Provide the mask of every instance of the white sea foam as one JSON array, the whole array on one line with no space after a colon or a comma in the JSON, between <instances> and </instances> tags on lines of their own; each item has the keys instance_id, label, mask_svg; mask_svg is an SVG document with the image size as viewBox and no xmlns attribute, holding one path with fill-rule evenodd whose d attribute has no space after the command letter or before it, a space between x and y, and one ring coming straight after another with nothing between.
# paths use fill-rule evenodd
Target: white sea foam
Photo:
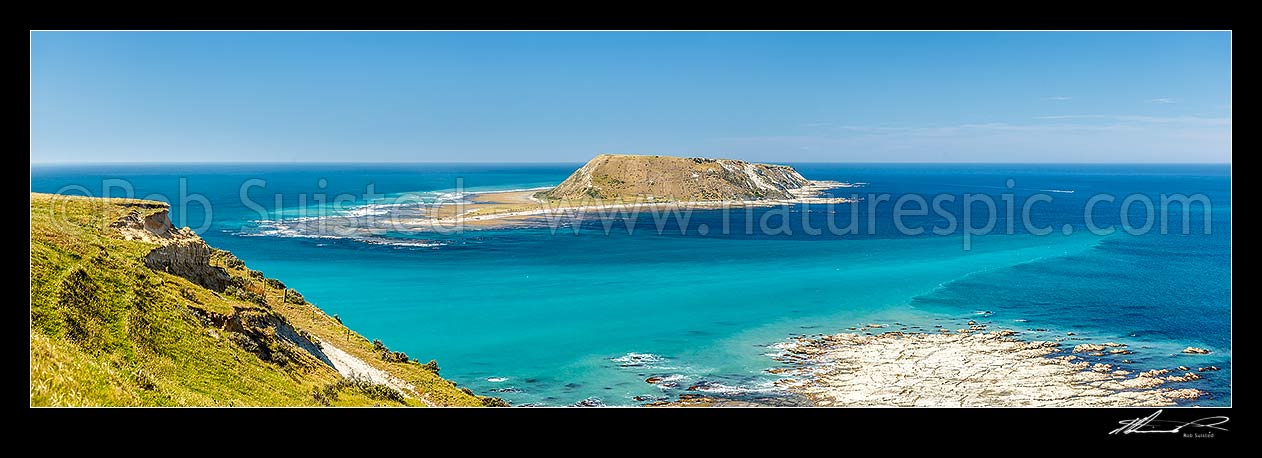
<instances>
[{"instance_id":1,"label":"white sea foam","mask_svg":"<svg viewBox=\"0 0 1262 458\"><path fill-rule=\"evenodd\" d=\"M797 344L793 342L777 342L779 343L772 344L767 347L781 351L785 351L792 348L796 348Z\"/></svg>"},{"instance_id":2,"label":"white sea foam","mask_svg":"<svg viewBox=\"0 0 1262 458\"><path fill-rule=\"evenodd\" d=\"M1042 189L1041 191L1045 192L1062 193L1073 193L1076 191L1072 190L1068 190L1050 189Z\"/></svg>"},{"instance_id":3,"label":"white sea foam","mask_svg":"<svg viewBox=\"0 0 1262 458\"><path fill-rule=\"evenodd\" d=\"M680 382L688 379L687 376L680 374L673 374L661 378L653 385L664 391L680 387Z\"/></svg>"},{"instance_id":4,"label":"white sea foam","mask_svg":"<svg viewBox=\"0 0 1262 458\"><path fill-rule=\"evenodd\" d=\"M343 216L350 217L380 216L389 214L391 208L395 208L399 206L398 204L371 204L349 209L342 213Z\"/></svg>"},{"instance_id":5,"label":"white sea foam","mask_svg":"<svg viewBox=\"0 0 1262 458\"><path fill-rule=\"evenodd\" d=\"M494 383L498 383L507 381L509 379L505 377L490 377L486 379L486 381Z\"/></svg>"},{"instance_id":6,"label":"white sea foam","mask_svg":"<svg viewBox=\"0 0 1262 458\"><path fill-rule=\"evenodd\" d=\"M322 216L307 216L303 217L284 218L277 220L264 219L256 220L254 222L261 225L266 225L281 224L311 221L320 219Z\"/></svg>"},{"instance_id":7,"label":"white sea foam","mask_svg":"<svg viewBox=\"0 0 1262 458\"><path fill-rule=\"evenodd\" d=\"M314 234L301 231L282 225L279 225L264 229L262 226L259 230L252 232L239 232L234 235L246 237L263 237L267 236L285 238L301 238L324 239L347 239L351 237L322 234Z\"/></svg>"},{"instance_id":8,"label":"white sea foam","mask_svg":"<svg viewBox=\"0 0 1262 458\"><path fill-rule=\"evenodd\" d=\"M335 235L320 233L313 230L303 230L302 225L303 221L293 220L276 221L266 220L258 220L256 230L239 232L235 235L246 237L306 238L313 239L342 239L353 240L368 244L401 247L434 247L447 245L446 243L432 240L402 239L393 239L382 237L370 237L351 235ZM325 246L324 243L317 246Z\"/></svg>"},{"instance_id":9,"label":"white sea foam","mask_svg":"<svg viewBox=\"0 0 1262 458\"><path fill-rule=\"evenodd\" d=\"M538 191L552 189L552 187L544 186L546 187L519 188L496 190L466 190L465 194L481 194L500 193L515 192Z\"/></svg>"},{"instance_id":10,"label":"white sea foam","mask_svg":"<svg viewBox=\"0 0 1262 458\"><path fill-rule=\"evenodd\" d=\"M376 238L372 239L358 239L356 240L368 244L379 245L383 245L399 247L434 247L447 245L445 244L446 243L428 240L405 240L385 239Z\"/></svg>"},{"instance_id":11,"label":"white sea foam","mask_svg":"<svg viewBox=\"0 0 1262 458\"><path fill-rule=\"evenodd\" d=\"M633 367L644 366L650 363L662 362L664 359L660 356L649 353L641 353L631 352L619 357L611 358L610 361L617 363L621 366L626 367Z\"/></svg>"},{"instance_id":12,"label":"white sea foam","mask_svg":"<svg viewBox=\"0 0 1262 458\"><path fill-rule=\"evenodd\" d=\"M716 382L706 382L697 384L697 391L720 394L733 395L756 393L780 392L782 390L771 383L764 383L753 386L734 386Z\"/></svg>"}]
</instances>

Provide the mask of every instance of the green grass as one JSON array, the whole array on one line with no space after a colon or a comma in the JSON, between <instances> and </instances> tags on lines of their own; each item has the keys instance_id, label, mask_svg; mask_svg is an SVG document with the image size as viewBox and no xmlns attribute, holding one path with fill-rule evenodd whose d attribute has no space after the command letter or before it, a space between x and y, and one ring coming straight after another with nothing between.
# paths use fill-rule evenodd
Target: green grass
<instances>
[{"instance_id":1,"label":"green grass","mask_svg":"<svg viewBox=\"0 0 1262 458\"><path fill-rule=\"evenodd\" d=\"M148 269L142 260L157 244L121 240L109 225L134 209L144 214L163 210L140 200L94 199L31 193L31 264L30 268L31 404L38 406L321 406L403 405L478 406L487 401L467 393L415 362L384 362L372 351L373 344L300 299L282 303L282 291L242 265L228 269L240 287L237 295L220 294L173 275ZM416 386L416 391L399 398L386 391L344 381L336 371L304 351L279 339L267 323L287 322L303 334L316 336ZM241 334L223 327L223 318L231 316L246 324ZM241 300L244 291L263 297L262 301Z\"/></svg>"}]
</instances>

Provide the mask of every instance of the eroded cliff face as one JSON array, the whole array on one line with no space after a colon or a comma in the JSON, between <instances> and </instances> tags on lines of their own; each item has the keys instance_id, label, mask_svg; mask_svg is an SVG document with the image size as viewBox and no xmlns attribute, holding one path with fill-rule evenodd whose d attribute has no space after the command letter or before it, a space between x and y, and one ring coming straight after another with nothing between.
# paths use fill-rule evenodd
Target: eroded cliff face
<instances>
[{"instance_id":1,"label":"eroded cliff face","mask_svg":"<svg viewBox=\"0 0 1262 458\"><path fill-rule=\"evenodd\" d=\"M192 240L177 240L154 249L147 255L145 260L146 266L154 270L165 271L185 278L197 284L217 292L222 292L227 288L230 277L223 268L210 265L212 251L205 242L199 238Z\"/></svg>"},{"instance_id":2,"label":"eroded cliff face","mask_svg":"<svg viewBox=\"0 0 1262 458\"><path fill-rule=\"evenodd\" d=\"M629 155L600 155L590 161L553 189L539 193L538 197L548 199L631 199L652 197L656 199L700 201L713 200L741 200L786 199L795 197L790 191L811 183L791 167L783 165L762 164L730 159L686 158L665 156Z\"/></svg>"},{"instance_id":3,"label":"eroded cliff face","mask_svg":"<svg viewBox=\"0 0 1262 458\"><path fill-rule=\"evenodd\" d=\"M217 292L222 292L227 288L230 276L222 267L211 266L212 249L198 236L188 228L175 228L169 218L169 211L163 208L144 217L137 209L110 226L118 230L124 239L160 244L146 255L145 262L146 266L152 269L166 272L183 277L197 284Z\"/></svg>"}]
</instances>

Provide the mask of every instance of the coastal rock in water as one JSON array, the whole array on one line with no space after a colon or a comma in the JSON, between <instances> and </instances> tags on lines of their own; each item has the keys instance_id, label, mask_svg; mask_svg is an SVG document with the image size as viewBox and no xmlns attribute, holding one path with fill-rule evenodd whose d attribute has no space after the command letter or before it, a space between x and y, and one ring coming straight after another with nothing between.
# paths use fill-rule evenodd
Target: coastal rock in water
<instances>
[{"instance_id":1,"label":"coastal rock in water","mask_svg":"<svg viewBox=\"0 0 1262 458\"><path fill-rule=\"evenodd\" d=\"M1195 373L1191 372L1187 372L1181 376L1169 376L1165 378L1166 381L1171 382L1184 382L1201 379L1201 377Z\"/></svg>"},{"instance_id":2,"label":"coastal rock in water","mask_svg":"<svg viewBox=\"0 0 1262 458\"><path fill-rule=\"evenodd\" d=\"M1177 369L1181 371L1188 371L1189 369L1188 367L1184 366L1178 366Z\"/></svg>"},{"instance_id":3,"label":"coastal rock in water","mask_svg":"<svg viewBox=\"0 0 1262 458\"><path fill-rule=\"evenodd\" d=\"M706 407L720 405L720 400L696 394L685 394L680 396L678 400L673 402L663 401L652 402L643 405L647 407Z\"/></svg>"},{"instance_id":4,"label":"coastal rock in water","mask_svg":"<svg viewBox=\"0 0 1262 458\"><path fill-rule=\"evenodd\" d=\"M1182 351L1183 353L1192 354L1207 354L1211 353L1210 350L1202 348L1196 347L1191 347L1189 346Z\"/></svg>"},{"instance_id":5,"label":"coastal rock in water","mask_svg":"<svg viewBox=\"0 0 1262 458\"><path fill-rule=\"evenodd\" d=\"M1167 369L1153 369L1155 370L1144 371L1139 374L1140 377L1156 377L1162 375L1167 374L1171 371Z\"/></svg>"},{"instance_id":6,"label":"coastal rock in water","mask_svg":"<svg viewBox=\"0 0 1262 458\"><path fill-rule=\"evenodd\" d=\"M1091 344L1081 344L1074 347L1072 351L1075 353L1084 352L1100 352L1105 349L1105 345Z\"/></svg>"},{"instance_id":7,"label":"coastal rock in water","mask_svg":"<svg viewBox=\"0 0 1262 458\"><path fill-rule=\"evenodd\" d=\"M714 382L702 380L686 388L685 391L700 391L711 390L715 388L721 387L721 384Z\"/></svg>"},{"instance_id":8,"label":"coastal rock in water","mask_svg":"<svg viewBox=\"0 0 1262 458\"><path fill-rule=\"evenodd\" d=\"M647 383L652 384L657 384L663 381L665 379L662 377L656 376L652 376L645 379L646 384Z\"/></svg>"},{"instance_id":9,"label":"coastal rock in water","mask_svg":"<svg viewBox=\"0 0 1262 458\"><path fill-rule=\"evenodd\" d=\"M590 397L577 402L573 406L580 407L604 407L605 403L598 398Z\"/></svg>"},{"instance_id":10,"label":"coastal rock in water","mask_svg":"<svg viewBox=\"0 0 1262 458\"><path fill-rule=\"evenodd\" d=\"M1102 344L1106 347L1123 347L1127 346L1126 344L1114 342L1106 342Z\"/></svg>"},{"instance_id":11,"label":"coastal rock in water","mask_svg":"<svg viewBox=\"0 0 1262 458\"><path fill-rule=\"evenodd\" d=\"M1174 389L1165 391L1163 395L1168 398L1173 399L1194 400L1199 398L1203 393L1202 391L1194 389L1188 389Z\"/></svg>"}]
</instances>

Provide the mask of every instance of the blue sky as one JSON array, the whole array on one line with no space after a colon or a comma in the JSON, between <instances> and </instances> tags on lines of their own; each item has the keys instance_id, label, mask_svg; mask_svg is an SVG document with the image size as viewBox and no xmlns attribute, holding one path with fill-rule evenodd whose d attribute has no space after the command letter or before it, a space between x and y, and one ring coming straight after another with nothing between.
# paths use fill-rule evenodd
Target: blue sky
<instances>
[{"instance_id":1,"label":"blue sky","mask_svg":"<svg viewBox=\"0 0 1262 458\"><path fill-rule=\"evenodd\" d=\"M900 33L538 32L534 33L236 32L32 32L31 37L31 162L331 161L380 162L579 162L601 153L696 155L792 162L1231 162L1231 34L1223 32L1111 33Z\"/></svg>"}]
</instances>

